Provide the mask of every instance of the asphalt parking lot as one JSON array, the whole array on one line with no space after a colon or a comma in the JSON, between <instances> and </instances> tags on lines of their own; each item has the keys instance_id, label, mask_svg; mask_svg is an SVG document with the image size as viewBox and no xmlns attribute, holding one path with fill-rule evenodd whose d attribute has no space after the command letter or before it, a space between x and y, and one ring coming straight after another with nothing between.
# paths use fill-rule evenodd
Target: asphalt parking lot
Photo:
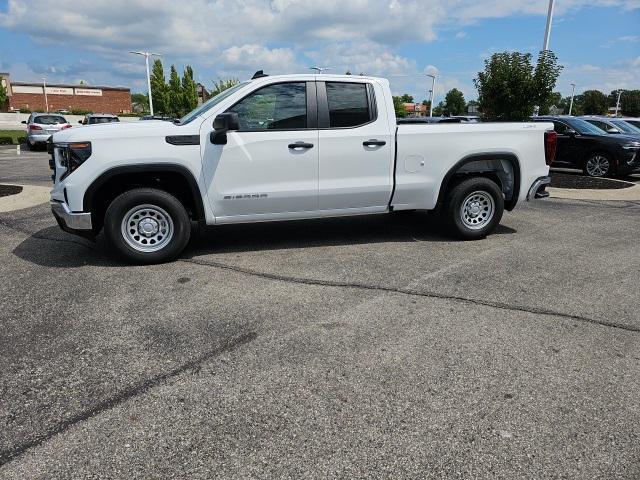
<instances>
[{"instance_id":1,"label":"asphalt parking lot","mask_svg":"<svg viewBox=\"0 0 640 480\"><path fill-rule=\"evenodd\" d=\"M497 234L478 242L449 241L430 216L412 213L385 216L225 227L207 231L173 264L139 267L127 266L106 250L102 237L94 244L58 230L46 204L0 215L0 388L0 479L117 478L563 478L640 479L640 202L571 201L551 199L521 206L504 217ZM0 182L47 185L50 176L45 152L16 155L0 152Z\"/></svg>"}]
</instances>

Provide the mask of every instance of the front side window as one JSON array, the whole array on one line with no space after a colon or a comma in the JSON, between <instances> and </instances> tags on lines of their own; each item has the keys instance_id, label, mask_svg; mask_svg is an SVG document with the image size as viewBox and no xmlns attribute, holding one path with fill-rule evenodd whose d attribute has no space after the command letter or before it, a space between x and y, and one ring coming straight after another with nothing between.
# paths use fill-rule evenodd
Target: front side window
<instances>
[{"instance_id":1,"label":"front side window","mask_svg":"<svg viewBox=\"0 0 640 480\"><path fill-rule=\"evenodd\" d=\"M330 128L348 127L354 127L368 123L372 118L368 99L366 83L353 83L327 82L326 87L329 112L329 124Z\"/></svg>"},{"instance_id":2,"label":"front side window","mask_svg":"<svg viewBox=\"0 0 640 480\"><path fill-rule=\"evenodd\" d=\"M554 121L554 130L555 130L557 134L561 135L566 133L567 126L564 124L560 122Z\"/></svg>"},{"instance_id":3,"label":"front side window","mask_svg":"<svg viewBox=\"0 0 640 480\"><path fill-rule=\"evenodd\" d=\"M238 114L240 130L284 130L303 129L307 128L306 84L302 82L286 83L270 85L259 89L253 92L229 109L228 112L234 112Z\"/></svg>"}]
</instances>

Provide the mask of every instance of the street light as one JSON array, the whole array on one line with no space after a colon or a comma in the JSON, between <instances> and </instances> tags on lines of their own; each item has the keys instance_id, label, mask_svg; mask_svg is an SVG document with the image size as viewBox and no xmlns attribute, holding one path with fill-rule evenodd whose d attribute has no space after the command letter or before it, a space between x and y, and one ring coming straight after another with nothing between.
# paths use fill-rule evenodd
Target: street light
<instances>
[{"instance_id":1,"label":"street light","mask_svg":"<svg viewBox=\"0 0 640 480\"><path fill-rule=\"evenodd\" d=\"M314 70L318 73L321 74L325 71L327 71L333 69L333 67L321 67L315 66L313 67L309 67L309 69Z\"/></svg>"},{"instance_id":2,"label":"street light","mask_svg":"<svg viewBox=\"0 0 640 480\"><path fill-rule=\"evenodd\" d=\"M619 89L618 92L616 105L615 112L614 116L618 117L618 113L620 105L620 101L621 93L624 91L621 89Z\"/></svg>"},{"instance_id":3,"label":"street light","mask_svg":"<svg viewBox=\"0 0 640 480\"><path fill-rule=\"evenodd\" d=\"M548 49L549 42L552 24L553 16L554 4L554 0L549 0L549 4L546 25L545 34L543 46L543 51L547 51Z\"/></svg>"},{"instance_id":4,"label":"street light","mask_svg":"<svg viewBox=\"0 0 640 480\"><path fill-rule=\"evenodd\" d=\"M48 103L48 99L46 89L46 77L42 77L43 83L43 90L46 108L46 111L48 114L49 110Z\"/></svg>"},{"instance_id":5,"label":"street light","mask_svg":"<svg viewBox=\"0 0 640 480\"><path fill-rule=\"evenodd\" d=\"M576 83L571 83L572 87L572 91L569 110L568 115L571 116L573 103L574 101L574 95Z\"/></svg>"},{"instance_id":6,"label":"street light","mask_svg":"<svg viewBox=\"0 0 640 480\"><path fill-rule=\"evenodd\" d=\"M431 74L426 74L427 77L431 77L432 79L432 85L430 95L430 109L429 116L432 117L433 115L433 106L435 94L435 84L436 76Z\"/></svg>"},{"instance_id":7,"label":"street light","mask_svg":"<svg viewBox=\"0 0 640 480\"><path fill-rule=\"evenodd\" d=\"M145 57L146 67L147 81L150 111L150 115L154 115L153 108L152 96L150 80L149 59L149 55L158 57L162 54L148 52L144 51L145 52L139 51L130 51L129 53L143 56Z\"/></svg>"}]
</instances>

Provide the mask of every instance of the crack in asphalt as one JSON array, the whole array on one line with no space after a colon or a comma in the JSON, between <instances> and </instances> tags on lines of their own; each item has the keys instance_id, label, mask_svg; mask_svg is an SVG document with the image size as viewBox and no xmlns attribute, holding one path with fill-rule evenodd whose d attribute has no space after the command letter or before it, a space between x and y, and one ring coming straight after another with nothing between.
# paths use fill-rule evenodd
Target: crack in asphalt
<instances>
[{"instance_id":1,"label":"crack in asphalt","mask_svg":"<svg viewBox=\"0 0 640 480\"><path fill-rule=\"evenodd\" d=\"M208 260L190 258L192 259L178 259L178 261L228 270L243 274L284 282L308 285L342 288L348 288L386 292L414 296L457 301L469 304L485 306L505 310L522 312L548 316L555 316L567 319L633 332L640 332L640 326L603 320L546 309L535 307L524 307L512 305L506 303L445 294L433 291L421 291L408 288L387 286L355 282L327 280L291 276L265 272Z\"/></svg>"},{"instance_id":2,"label":"crack in asphalt","mask_svg":"<svg viewBox=\"0 0 640 480\"><path fill-rule=\"evenodd\" d=\"M21 456L27 451L46 442L55 436L66 431L77 424L120 405L130 399L145 393L164 382L185 372L196 368L212 358L231 351L256 339L258 334L254 332L248 332L228 341L216 349L208 352L169 371L146 380L110 398L104 400L94 406L75 415L59 423L52 429L38 436L31 440L4 450L0 450L0 467L1 467Z\"/></svg>"}]
</instances>

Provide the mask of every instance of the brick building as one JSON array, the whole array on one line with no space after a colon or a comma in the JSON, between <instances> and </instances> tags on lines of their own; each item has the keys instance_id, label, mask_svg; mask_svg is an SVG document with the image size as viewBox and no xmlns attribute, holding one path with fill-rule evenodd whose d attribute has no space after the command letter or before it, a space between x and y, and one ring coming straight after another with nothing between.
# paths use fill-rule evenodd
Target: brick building
<instances>
[{"instance_id":1,"label":"brick building","mask_svg":"<svg viewBox=\"0 0 640 480\"><path fill-rule=\"evenodd\" d=\"M132 109L130 89L122 87L98 86L63 84L46 84L46 100L43 84L11 81L9 75L5 73L0 73L0 83L6 88L8 95L8 101L6 105L0 107L0 111L11 111L23 109L34 111L39 110L46 111L48 103L48 111L53 112L61 109L72 110L85 110L97 113L109 113L113 114L130 113Z\"/></svg>"}]
</instances>

